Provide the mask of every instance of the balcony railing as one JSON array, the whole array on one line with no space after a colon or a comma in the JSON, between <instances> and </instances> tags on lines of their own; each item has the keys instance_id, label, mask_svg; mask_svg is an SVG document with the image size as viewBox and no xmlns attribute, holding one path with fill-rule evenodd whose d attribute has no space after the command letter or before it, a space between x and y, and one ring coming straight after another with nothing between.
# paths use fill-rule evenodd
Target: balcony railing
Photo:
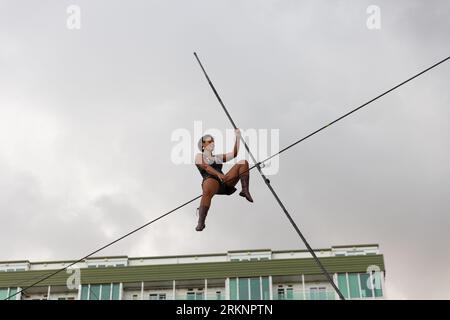
<instances>
[{"instance_id":1,"label":"balcony railing","mask_svg":"<svg viewBox=\"0 0 450 320\"><path fill-rule=\"evenodd\" d=\"M283 294L276 294L276 292L273 296L273 300L336 300L336 295L334 291L296 291L292 292L288 292Z\"/></svg>"},{"instance_id":2,"label":"balcony railing","mask_svg":"<svg viewBox=\"0 0 450 320\"><path fill-rule=\"evenodd\" d=\"M225 300L225 298L226 298L224 293L219 294L215 293L209 293L205 296L204 294L194 293L196 294L188 294L184 293L186 294L176 294L176 300Z\"/></svg>"},{"instance_id":3,"label":"balcony railing","mask_svg":"<svg viewBox=\"0 0 450 320\"><path fill-rule=\"evenodd\" d=\"M310 291L296 291L296 292L281 294L273 294L273 300L336 300L336 295L334 291L322 291L318 292ZM209 293L206 295L198 293L189 295L185 293L185 294L176 294L176 300L225 300L226 298L224 293L219 294L213 293Z\"/></svg>"}]
</instances>

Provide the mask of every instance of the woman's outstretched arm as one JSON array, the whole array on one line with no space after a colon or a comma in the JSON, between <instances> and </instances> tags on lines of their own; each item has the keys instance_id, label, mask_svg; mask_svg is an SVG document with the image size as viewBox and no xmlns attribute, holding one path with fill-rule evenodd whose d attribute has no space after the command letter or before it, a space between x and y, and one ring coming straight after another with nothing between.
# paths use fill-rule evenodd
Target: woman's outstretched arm
<instances>
[{"instance_id":1,"label":"woman's outstretched arm","mask_svg":"<svg viewBox=\"0 0 450 320\"><path fill-rule=\"evenodd\" d=\"M221 156L217 156L224 162L225 162L229 161L233 159L238 155L240 144L240 140L241 134L240 129L236 129L235 131L236 139L234 147L232 152L220 155Z\"/></svg>"}]
</instances>

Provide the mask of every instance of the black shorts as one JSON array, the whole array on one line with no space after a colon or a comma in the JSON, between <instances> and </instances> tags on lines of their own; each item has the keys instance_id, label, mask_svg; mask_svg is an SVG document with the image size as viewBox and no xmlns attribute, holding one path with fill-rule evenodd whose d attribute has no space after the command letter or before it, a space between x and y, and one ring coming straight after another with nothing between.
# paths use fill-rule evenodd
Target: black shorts
<instances>
[{"instance_id":1,"label":"black shorts","mask_svg":"<svg viewBox=\"0 0 450 320\"><path fill-rule=\"evenodd\" d=\"M237 189L234 186L228 185L225 183L221 182L219 178L215 176L211 175L205 176L202 182L202 186L203 186L203 182L207 179L210 178L214 179L219 182L219 189L217 193L215 194L224 195L230 195L234 193Z\"/></svg>"}]
</instances>

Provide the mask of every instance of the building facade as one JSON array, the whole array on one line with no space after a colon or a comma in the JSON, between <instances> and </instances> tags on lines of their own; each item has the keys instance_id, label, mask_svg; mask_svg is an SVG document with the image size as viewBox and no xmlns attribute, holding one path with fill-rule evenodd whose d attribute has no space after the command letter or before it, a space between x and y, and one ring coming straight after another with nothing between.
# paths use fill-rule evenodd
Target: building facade
<instances>
[{"instance_id":1,"label":"building facade","mask_svg":"<svg viewBox=\"0 0 450 320\"><path fill-rule=\"evenodd\" d=\"M130 258L126 256L100 257L90 258L52 276L33 287L16 294L24 288L69 265L75 261L50 261L46 262L12 261L0 262L0 299L5 299L15 294L10 300L251 300L334 300L339 298L307 250L293 250L273 251L269 249L251 250L230 251L224 253L172 256ZM314 251L347 299L383 299L385 275L384 259L377 244L363 245L335 246L325 249L318 249Z\"/></svg>"}]
</instances>

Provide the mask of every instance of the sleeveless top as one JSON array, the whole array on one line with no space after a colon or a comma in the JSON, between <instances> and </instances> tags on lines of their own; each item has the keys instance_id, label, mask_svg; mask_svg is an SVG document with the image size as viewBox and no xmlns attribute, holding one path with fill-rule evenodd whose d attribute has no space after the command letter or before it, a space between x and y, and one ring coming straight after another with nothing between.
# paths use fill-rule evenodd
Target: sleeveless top
<instances>
[{"instance_id":1,"label":"sleeveless top","mask_svg":"<svg viewBox=\"0 0 450 320\"><path fill-rule=\"evenodd\" d=\"M223 164L216 161L217 160L216 156L213 156L213 158L205 159L205 157L203 157L203 158L206 163L217 171L223 174L222 170ZM205 179L209 177L214 177L214 178L216 177L210 174L204 169L199 165L196 164L197 167L199 171L203 178L204 179Z\"/></svg>"}]
</instances>

